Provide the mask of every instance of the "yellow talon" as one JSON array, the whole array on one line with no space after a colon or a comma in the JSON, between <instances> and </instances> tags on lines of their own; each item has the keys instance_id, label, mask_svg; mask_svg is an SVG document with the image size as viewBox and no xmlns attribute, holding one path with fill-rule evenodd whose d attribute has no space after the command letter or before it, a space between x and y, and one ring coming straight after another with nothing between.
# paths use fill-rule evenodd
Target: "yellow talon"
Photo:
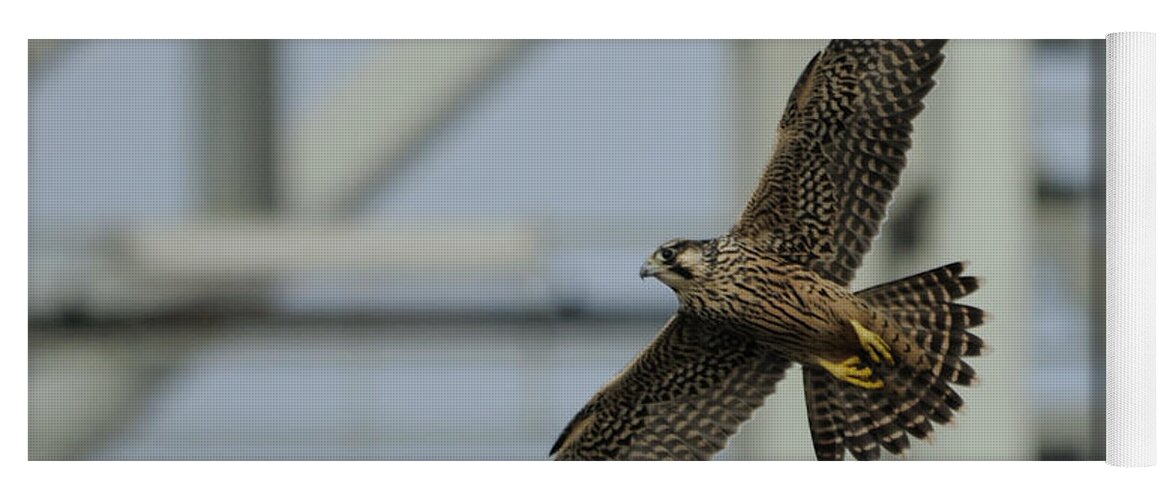
<instances>
[{"instance_id":1,"label":"yellow talon","mask_svg":"<svg viewBox=\"0 0 1171 500\"><path fill-rule=\"evenodd\" d=\"M868 353L871 359L876 363L880 363L884 360L889 364L893 365L895 362L891 354L888 346L879 335L861 325L858 321L852 319L848 320L854 329L858 339L863 347Z\"/></svg>"},{"instance_id":2,"label":"yellow talon","mask_svg":"<svg viewBox=\"0 0 1171 500\"><path fill-rule=\"evenodd\" d=\"M861 366L861 359L857 356L852 356L844 360L836 363L823 359L817 359L817 364L838 379L865 389L878 389L884 387L883 381L879 379L871 379L872 372L869 367Z\"/></svg>"}]
</instances>

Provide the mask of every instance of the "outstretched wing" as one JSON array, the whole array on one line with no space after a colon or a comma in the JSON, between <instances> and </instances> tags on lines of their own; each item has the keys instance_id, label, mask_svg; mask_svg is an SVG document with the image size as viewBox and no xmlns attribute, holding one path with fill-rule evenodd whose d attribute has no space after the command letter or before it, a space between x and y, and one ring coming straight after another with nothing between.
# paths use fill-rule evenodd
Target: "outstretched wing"
<instances>
[{"instance_id":1,"label":"outstretched wing","mask_svg":"<svg viewBox=\"0 0 1171 500\"><path fill-rule=\"evenodd\" d=\"M599 391L571 421L554 444L551 452L558 460L689 460L709 459L724 447L728 439L775 388L790 362L766 351L746 336L680 313L671 318L654 341L627 366L622 373Z\"/></svg>"},{"instance_id":2,"label":"outstretched wing","mask_svg":"<svg viewBox=\"0 0 1171 500\"><path fill-rule=\"evenodd\" d=\"M834 40L808 64L795 86L778 127L776 148L763 176L733 233L749 238L763 238L787 259L806 265L823 276L843 285L849 282L876 235L911 145L912 120L923 108L922 99L934 86L932 76L942 63L942 40Z\"/></svg>"}]
</instances>

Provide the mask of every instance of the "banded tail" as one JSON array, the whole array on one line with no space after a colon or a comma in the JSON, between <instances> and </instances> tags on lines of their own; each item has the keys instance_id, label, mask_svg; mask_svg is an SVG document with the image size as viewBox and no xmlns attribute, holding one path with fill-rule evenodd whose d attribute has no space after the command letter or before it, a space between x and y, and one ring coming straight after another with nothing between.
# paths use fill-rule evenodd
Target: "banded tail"
<instances>
[{"instance_id":1,"label":"banded tail","mask_svg":"<svg viewBox=\"0 0 1171 500\"><path fill-rule=\"evenodd\" d=\"M921 439L930 439L934 423L949 423L964 401L952 388L951 384L968 386L976 380L974 371L961 357L980 355L984 342L967 330L983 324L984 314L980 309L954 302L978 289L979 282L975 277L961 276L965 263L959 262L858 292L857 296L886 313L928 353L932 369L919 371L902 364L891 367L875 367L875 374L885 381L887 387L877 390L868 390L840 381L818 367L804 367L803 372L807 409L816 455L819 460L842 460L846 449L858 460L878 460L882 448L900 456L910 445L908 435Z\"/></svg>"}]
</instances>

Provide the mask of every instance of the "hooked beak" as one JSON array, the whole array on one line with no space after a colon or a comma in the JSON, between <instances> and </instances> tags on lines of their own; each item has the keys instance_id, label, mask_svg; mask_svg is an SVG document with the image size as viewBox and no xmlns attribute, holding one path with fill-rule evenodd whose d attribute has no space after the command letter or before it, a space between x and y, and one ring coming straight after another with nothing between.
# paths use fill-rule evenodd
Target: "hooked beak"
<instances>
[{"instance_id":1,"label":"hooked beak","mask_svg":"<svg viewBox=\"0 0 1171 500\"><path fill-rule=\"evenodd\" d=\"M640 278L644 279L650 276L657 276L661 270L661 268L658 264L653 262L648 261L643 263L640 269L639 274Z\"/></svg>"}]
</instances>

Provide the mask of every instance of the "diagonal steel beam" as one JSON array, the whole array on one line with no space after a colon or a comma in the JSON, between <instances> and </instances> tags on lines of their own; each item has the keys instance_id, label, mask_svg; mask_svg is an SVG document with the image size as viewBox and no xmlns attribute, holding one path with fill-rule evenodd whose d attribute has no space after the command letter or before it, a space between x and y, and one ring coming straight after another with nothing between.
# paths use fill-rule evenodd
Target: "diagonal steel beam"
<instances>
[{"instance_id":1,"label":"diagonal steel beam","mask_svg":"<svg viewBox=\"0 0 1171 500\"><path fill-rule=\"evenodd\" d=\"M458 113L462 103L484 88L486 80L497 74L520 54L527 42L482 40L412 41L391 41L344 86L305 118L285 131L279 154L283 208L293 215L312 218L335 218L351 213L405 163L406 159L449 118Z\"/></svg>"}]
</instances>

